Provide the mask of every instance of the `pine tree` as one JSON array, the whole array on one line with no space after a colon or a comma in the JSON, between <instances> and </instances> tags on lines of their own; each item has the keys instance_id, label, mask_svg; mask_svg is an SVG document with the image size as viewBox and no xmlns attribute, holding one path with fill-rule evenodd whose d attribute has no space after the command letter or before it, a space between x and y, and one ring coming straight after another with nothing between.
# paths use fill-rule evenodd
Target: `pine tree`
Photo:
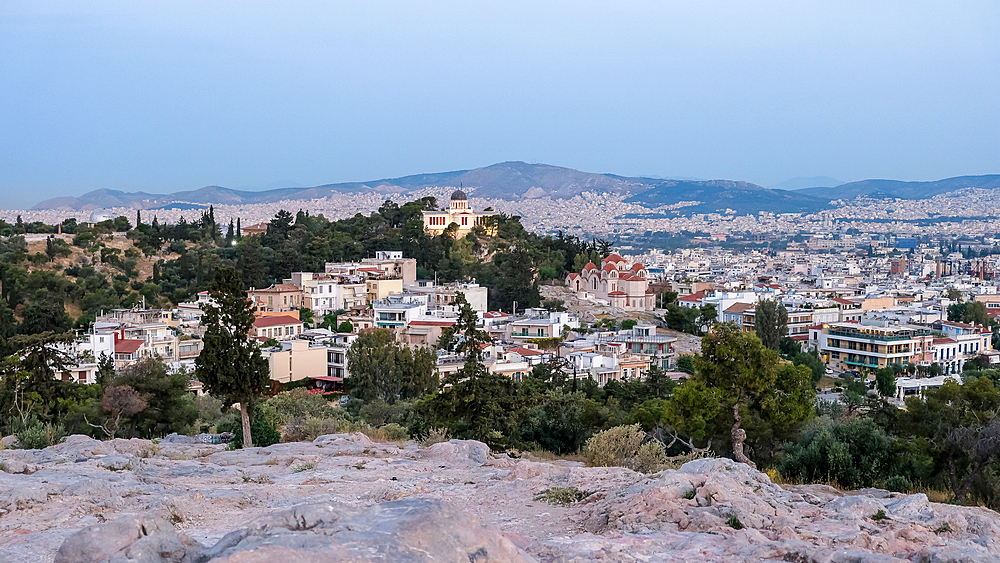
<instances>
[{"instance_id":1,"label":"pine tree","mask_svg":"<svg viewBox=\"0 0 1000 563\"><path fill-rule=\"evenodd\" d=\"M214 303L205 306L202 324L207 328L204 337L204 349L195 361L196 375L209 394L224 398L227 402L240 404L244 443L248 448L253 446L249 415L250 405L267 389L269 382L269 370L267 361L263 359L259 346L249 335L253 325L254 317L251 302L247 299L240 273L230 266L222 266L209 286L209 291Z\"/></svg>"},{"instance_id":2,"label":"pine tree","mask_svg":"<svg viewBox=\"0 0 1000 563\"><path fill-rule=\"evenodd\" d=\"M135 228L137 228L142 224L141 219L141 210L137 210L136 217L136 221Z\"/></svg>"},{"instance_id":3,"label":"pine tree","mask_svg":"<svg viewBox=\"0 0 1000 563\"><path fill-rule=\"evenodd\" d=\"M239 217L237 217L236 222L236 229L235 234L237 239L241 239L242 237L241 222Z\"/></svg>"},{"instance_id":4,"label":"pine tree","mask_svg":"<svg viewBox=\"0 0 1000 563\"><path fill-rule=\"evenodd\" d=\"M234 239L234 224L231 218L228 228L225 241L227 246L231 246Z\"/></svg>"}]
</instances>

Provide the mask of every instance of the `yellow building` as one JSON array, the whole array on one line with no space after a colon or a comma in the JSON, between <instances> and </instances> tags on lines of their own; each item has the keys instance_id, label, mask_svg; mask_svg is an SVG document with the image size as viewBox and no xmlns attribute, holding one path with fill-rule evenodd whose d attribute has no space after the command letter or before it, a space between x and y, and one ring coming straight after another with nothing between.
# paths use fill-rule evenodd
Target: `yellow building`
<instances>
[{"instance_id":1,"label":"yellow building","mask_svg":"<svg viewBox=\"0 0 1000 563\"><path fill-rule=\"evenodd\" d=\"M310 342L303 340L293 340L285 343L280 350L265 350L264 354L268 362L271 379L283 383L300 380L309 377L321 377L327 375L327 346L310 347Z\"/></svg>"},{"instance_id":2,"label":"yellow building","mask_svg":"<svg viewBox=\"0 0 1000 563\"><path fill-rule=\"evenodd\" d=\"M453 223L458 224L458 235L464 235L470 231L486 217L491 214L476 213L471 207L465 193L457 189L451 196L448 210L432 211L423 211L424 229L434 234L439 234Z\"/></svg>"}]
</instances>

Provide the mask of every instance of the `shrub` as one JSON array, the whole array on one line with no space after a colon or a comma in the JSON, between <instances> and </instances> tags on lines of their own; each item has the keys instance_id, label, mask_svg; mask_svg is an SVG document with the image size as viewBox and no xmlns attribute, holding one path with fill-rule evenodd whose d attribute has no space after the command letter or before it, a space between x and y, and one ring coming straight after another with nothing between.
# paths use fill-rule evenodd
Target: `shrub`
<instances>
[{"instance_id":1,"label":"shrub","mask_svg":"<svg viewBox=\"0 0 1000 563\"><path fill-rule=\"evenodd\" d=\"M886 489L893 492L898 492L905 493L912 490L912 483L904 476L897 475L889 478L886 482Z\"/></svg>"},{"instance_id":2,"label":"shrub","mask_svg":"<svg viewBox=\"0 0 1000 563\"><path fill-rule=\"evenodd\" d=\"M823 480L835 480L840 486L848 488L870 487L886 479L885 473L892 467L892 441L872 419L860 418L845 422L814 426L803 432L797 444L791 447L780 466L780 470L783 475L808 482Z\"/></svg>"},{"instance_id":3,"label":"shrub","mask_svg":"<svg viewBox=\"0 0 1000 563\"><path fill-rule=\"evenodd\" d=\"M251 418L251 431L255 447L266 447L280 442L280 434L275 426L264 415L263 411L259 404L254 406ZM235 428L220 429L220 431L229 431L233 433L233 437L229 445L230 449L239 449L243 447L243 427L238 415L235 419Z\"/></svg>"},{"instance_id":4,"label":"shrub","mask_svg":"<svg viewBox=\"0 0 1000 563\"><path fill-rule=\"evenodd\" d=\"M534 495L533 501L543 501L555 505L563 506L581 501L594 493L593 491L582 491L575 487L572 486L568 487L556 487L544 490Z\"/></svg>"},{"instance_id":5,"label":"shrub","mask_svg":"<svg viewBox=\"0 0 1000 563\"><path fill-rule=\"evenodd\" d=\"M744 526L735 514L732 514L727 521L727 525L736 530L744 529Z\"/></svg>"},{"instance_id":6,"label":"shrub","mask_svg":"<svg viewBox=\"0 0 1000 563\"><path fill-rule=\"evenodd\" d=\"M409 439L407 429L396 423L391 423L378 428L385 436L389 441L405 441Z\"/></svg>"},{"instance_id":7,"label":"shrub","mask_svg":"<svg viewBox=\"0 0 1000 563\"><path fill-rule=\"evenodd\" d=\"M419 444L422 447L428 447L435 444L449 441L448 428L436 428L429 431L427 435L421 438Z\"/></svg>"},{"instance_id":8,"label":"shrub","mask_svg":"<svg viewBox=\"0 0 1000 563\"><path fill-rule=\"evenodd\" d=\"M889 518L883 509L879 509L875 514L871 516L871 520L876 521L884 520Z\"/></svg>"},{"instance_id":9,"label":"shrub","mask_svg":"<svg viewBox=\"0 0 1000 563\"><path fill-rule=\"evenodd\" d=\"M642 429L639 423L628 426L620 426L609 429L596 434L587 441L586 450L586 456L590 466L622 466L639 472L648 473L661 470L669 461L666 455L664 445L658 442L650 442L643 444L646 436Z\"/></svg>"},{"instance_id":10,"label":"shrub","mask_svg":"<svg viewBox=\"0 0 1000 563\"><path fill-rule=\"evenodd\" d=\"M67 434L65 428L61 425L54 426L52 423L45 423L35 420L26 425L24 429L20 430L16 434L18 441L18 447L24 449L40 449L58 444L65 438Z\"/></svg>"}]
</instances>

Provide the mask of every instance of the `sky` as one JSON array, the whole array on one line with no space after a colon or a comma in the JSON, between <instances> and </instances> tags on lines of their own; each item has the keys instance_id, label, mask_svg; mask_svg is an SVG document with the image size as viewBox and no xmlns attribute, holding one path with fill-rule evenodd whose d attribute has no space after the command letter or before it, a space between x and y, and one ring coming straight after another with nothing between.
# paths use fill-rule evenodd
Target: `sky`
<instances>
[{"instance_id":1,"label":"sky","mask_svg":"<svg viewBox=\"0 0 1000 563\"><path fill-rule=\"evenodd\" d=\"M305 186L480 167L509 160L546 163L593 172L751 181L768 187L796 176L829 176L846 181L874 178L929 180L968 174L1000 173L1000 2L848 1L527 1L255 1L63 2L4 0L0 5L0 208L23 208L49 197L81 194L99 188L166 193L215 185L244 189Z\"/></svg>"}]
</instances>

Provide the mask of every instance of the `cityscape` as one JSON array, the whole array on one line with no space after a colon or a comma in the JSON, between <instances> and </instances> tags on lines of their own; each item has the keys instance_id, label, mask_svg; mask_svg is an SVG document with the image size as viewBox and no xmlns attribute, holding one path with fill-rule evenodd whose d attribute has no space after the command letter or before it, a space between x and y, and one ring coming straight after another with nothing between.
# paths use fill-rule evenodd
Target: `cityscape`
<instances>
[{"instance_id":1,"label":"cityscape","mask_svg":"<svg viewBox=\"0 0 1000 563\"><path fill-rule=\"evenodd\" d=\"M15 1L0 7L0 42L6 86L0 94L0 434L0 561L7 563L201 563L294 561L527 563L717 561L1000 562L1000 181L995 71L1000 63L1000 8L984 2L797 5L767 0L752 6L683 2L658 5L540 4L237 2L91 5Z\"/></svg>"}]
</instances>

